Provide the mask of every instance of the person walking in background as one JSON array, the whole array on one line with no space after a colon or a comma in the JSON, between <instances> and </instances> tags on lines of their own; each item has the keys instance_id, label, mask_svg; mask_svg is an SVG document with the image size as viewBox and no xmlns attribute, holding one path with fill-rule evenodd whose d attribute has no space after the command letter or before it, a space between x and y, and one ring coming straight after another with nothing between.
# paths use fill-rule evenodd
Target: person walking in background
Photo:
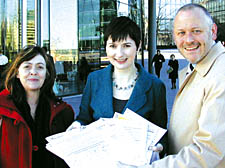
<instances>
[{"instance_id":1,"label":"person walking in background","mask_svg":"<svg viewBox=\"0 0 225 168\"><path fill-rule=\"evenodd\" d=\"M155 56L153 58L152 63L154 63L155 71L155 72L158 77L159 79L160 77L160 73L162 66L162 65L165 61L165 59L163 55L161 54L160 50L157 50L157 54L155 54Z\"/></svg>"},{"instance_id":2,"label":"person walking in background","mask_svg":"<svg viewBox=\"0 0 225 168\"><path fill-rule=\"evenodd\" d=\"M67 130L78 127L81 125L87 125L101 118L112 118L115 112L124 113L127 108L135 112L149 121L161 127L166 129L167 125L166 89L162 81L146 71L141 65L135 62L136 55L141 45L141 34L140 29L137 24L127 17L122 16L116 18L111 21L106 30L104 38L106 49L106 53L110 63L106 68L92 72L88 77L87 83L85 88L83 94L80 106L80 112L75 122ZM165 135L160 142L163 146L163 150L160 155L163 157L167 150L167 136ZM155 151L159 151L161 145L157 145Z\"/></svg>"},{"instance_id":3,"label":"person walking in background","mask_svg":"<svg viewBox=\"0 0 225 168\"><path fill-rule=\"evenodd\" d=\"M170 68L168 69L169 79L171 79L171 85L172 85L171 89L176 89L176 80L178 77L178 73L179 65L178 60L175 59L175 55L173 54L171 54L170 59L168 63L168 65Z\"/></svg>"},{"instance_id":4,"label":"person walking in background","mask_svg":"<svg viewBox=\"0 0 225 168\"><path fill-rule=\"evenodd\" d=\"M217 27L209 13L203 6L196 4L186 4L178 10L175 17L173 30L175 43L179 51L190 63L189 65L179 72L179 79L180 87L175 99L171 115L171 118L168 131L169 137L169 155L163 159L153 162L152 165L141 166L141 168L225 168L225 65L225 49L221 42L216 42L217 34ZM191 71L191 64L193 64L193 68Z\"/></svg>"},{"instance_id":5,"label":"person walking in background","mask_svg":"<svg viewBox=\"0 0 225 168\"><path fill-rule=\"evenodd\" d=\"M0 90L1 92L4 88L4 83L5 75L5 71L7 67L8 63L9 62L7 57L5 55L4 56L0 50Z\"/></svg>"},{"instance_id":6,"label":"person walking in background","mask_svg":"<svg viewBox=\"0 0 225 168\"><path fill-rule=\"evenodd\" d=\"M64 168L68 167L65 162L45 149L47 141L44 139L48 136L65 131L68 126L74 121L74 112L71 106L56 97L52 90L54 82L54 69L51 63L42 48L38 46L29 46L20 51L14 60L11 64L7 72L5 83L5 88L0 94L0 168L38 168L42 167L51 168Z\"/></svg>"},{"instance_id":7,"label":"person walking in background","mask_svg":"<svg viewBox=\"0 0 225 168\"><path fill-rule=\"evenodd\" d=\"M89 74L91 71L90 65L88 63L87 59L84 57L82 57L80 61L78 63L78 76L80 80L81 80L83 85L85 85L87 80L87 78Z\"/></svg>"}]
</instances>

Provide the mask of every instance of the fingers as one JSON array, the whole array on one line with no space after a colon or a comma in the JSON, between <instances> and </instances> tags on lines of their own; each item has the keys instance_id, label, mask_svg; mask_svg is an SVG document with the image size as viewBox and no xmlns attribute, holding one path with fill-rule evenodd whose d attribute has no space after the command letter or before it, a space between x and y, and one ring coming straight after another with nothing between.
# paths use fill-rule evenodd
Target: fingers
<instances>
[{"instance_id":1,"label":"fingers","mask_svg":"<svg viewBox=\"0 0 225 168\"><path fill-rule=\"evenodd\" d=\"M163 147L161 143L156 144L158 145L153 146L149 146L148 150L151 150L155 152L159 152L163 151Z\"/></svg>"},{"instance_id":2,"label":"fingers","mask_svg":"<svg viewBox=\"0 0 225 168\"><path fill-rule=\"evenodd\" d=\"M81 125L78 121L74 121L67 129L66 131L70 131L74 129L78 129L79 128L80 130Z\"/></svg>"}]
</instances>

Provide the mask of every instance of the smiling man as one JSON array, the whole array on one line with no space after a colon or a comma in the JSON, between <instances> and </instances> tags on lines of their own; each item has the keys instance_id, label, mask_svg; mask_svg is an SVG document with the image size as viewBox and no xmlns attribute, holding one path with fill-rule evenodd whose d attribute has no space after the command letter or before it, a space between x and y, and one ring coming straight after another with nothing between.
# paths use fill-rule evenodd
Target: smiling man
<instances>
[{"instance_id":1,"label":"smiling man","mask_svg":"<svg viewBox=\"0 0 225 168\"><path fill-rule=\"evenodd\" d=\"M220 42L215 42L217 35L217 27L207 10L202 6L195 4L187 4L179 9L175 17L174 24L174 40L181 54L193 65L194 69L190 71L190 66L188 66L181 71L179 75L180 88L176 96L174 103L168 132L169 134L169 155L161 160L155 161L152 165L144 166L142 167L155 168L224 168L225 164L225 49Z\"/></svg>"}]
</instances>

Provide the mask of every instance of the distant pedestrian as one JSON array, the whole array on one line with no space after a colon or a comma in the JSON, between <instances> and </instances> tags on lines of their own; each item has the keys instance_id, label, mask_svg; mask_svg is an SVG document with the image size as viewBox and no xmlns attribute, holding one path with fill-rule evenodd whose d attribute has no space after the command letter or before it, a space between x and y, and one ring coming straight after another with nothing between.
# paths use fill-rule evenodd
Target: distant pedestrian
<instances>
[{"instance_id":1,"label":"distant pedestrian","mask_svg":"<svg viewBox=\"0 0 225 168\"><path fill-rule=\"evenodd\" d=\"M1 51L0 52L0 91L4 89L4 79L5 77L4 72L8 64L8 60L7 56L3 55Z\"/></svg>"},{"instance_id":2,"label":"distant pedestrian","mask_svg":"<svg viewBox=\"0 0 225 168\"><path fill-rule=\"evenodd\" d=\"M175 55L173 54L171 54L170 59L168 63L168 65L170 68L168 69L169 79L171 79L171 83L172 85L171 89L176 89L176 80L178 77L178 71L179 65L178 60L175 59Z\"/></svg>"},{"instance_id":3,"label":"distant pedestrian","mask_svg":"<svg viewBox=\"0 0 225 168\"><path fill-rule=\"evenodd\" d=\"M152 63L154 63L155 71L156 75L157 75L159 79L160 77L160 73L162 66L163 62L165 62L165 58L164 57L161 53L160 50L157 50L157 54L155 54L155 56L153 58Z\"/></svg>"},{"instance_id":4,"label":"distant pedestrian","mask_svg":"<svg viewBox=\"0 0 225 168\"><path fill-rule=\"evenodd\" d=\"M91 69L89 64L88 63L87 59L85 57L81 57L83 58L79 61L78 66L78 76L80 80L81 80L84 85L86 84L88 74L90 73Z\"/></svg>"}]
</instances>

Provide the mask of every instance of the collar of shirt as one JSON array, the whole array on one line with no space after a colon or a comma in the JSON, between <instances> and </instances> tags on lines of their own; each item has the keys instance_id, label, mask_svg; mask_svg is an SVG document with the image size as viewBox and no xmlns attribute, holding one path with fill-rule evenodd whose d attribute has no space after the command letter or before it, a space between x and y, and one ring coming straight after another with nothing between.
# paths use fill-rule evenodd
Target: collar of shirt
<instances>
[{"instance_id":1,"label":"collar of shirt","mask_svg":"<svg viewBox=\"0 0 225 168\"><path fill-rule=\"evenodd\" d=\"M192 71L190 67L191 66L191 62L190 64L189 62L187 70L186 75L190 74L194 69ZM192 64L193 68L195 68L196 64Z\"/></svg>"}]
</instances>

